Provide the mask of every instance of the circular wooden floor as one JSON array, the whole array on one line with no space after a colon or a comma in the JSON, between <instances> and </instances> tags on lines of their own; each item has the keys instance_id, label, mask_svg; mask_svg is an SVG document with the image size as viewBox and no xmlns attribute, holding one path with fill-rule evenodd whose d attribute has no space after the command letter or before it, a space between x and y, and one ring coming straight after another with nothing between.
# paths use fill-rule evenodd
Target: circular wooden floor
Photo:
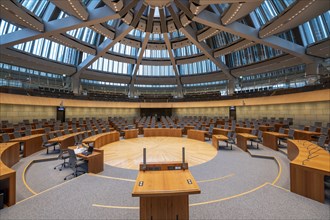
<instances>
[{"instance_id":1,"label":"circular wooden floor","mask_svg":"<svg viewBox=\"0 0 330 220\"><path fill-rule=\"evenodd\" d=\"M182 161L182 147L185 147L186 155L186 162L188 162L189 167L204 163L214 158L217 153L216 149L210 144L192 139L172 137L141 137L143 138L138 138L123 140L106 145L102 148L104 151L104 160L106 164L116 167L139 170L139 164L143 162L143 148L147 148L147 162Z\"/></svg>"}]
</instances>

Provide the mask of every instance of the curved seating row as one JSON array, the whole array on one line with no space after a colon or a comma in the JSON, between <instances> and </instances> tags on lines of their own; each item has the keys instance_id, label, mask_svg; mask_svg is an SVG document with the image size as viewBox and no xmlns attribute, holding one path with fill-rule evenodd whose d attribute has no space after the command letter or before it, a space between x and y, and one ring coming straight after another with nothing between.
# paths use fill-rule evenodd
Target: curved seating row
<instances>
[{"instance_id":1,"label":"curved seating row","mask_svg":"<svg viewBox=\"0 0 330 220\"><path fill-rule=\"evenodd\" d=\"M304 140L288 140L288 157L290 161L290 191L312 199L320 202L324 203L325 199L324 180L325 176L330 176L330 155L327 151L315 144L311 142Z\"/></svg>"},{"instance_id":2,"label":"curved seating row","mask_svg":"<svg viewBox=\"0 0 330 220\"><path fill-rule=\"evenodd\" d=\"M11 167L19 161L19 149L20 147L18 142L11 142L9 143L0 143L0 190L4 190L8 195L8 200L3 202L9 206L15 205L16 201L16 171L10 168Z\"/></svg>"},{"instance_id":3,"label":"curved seating row","mask_svg":"<svg viewBox=\"0 0 330 220\"><path fill-rule=\"evenodd\" d=\"M144 137L164 136L167 137L182 137L182 129L180 128L144 128Z\"/></svg>"},{"instance_id":4,"label":"curved seating row","mask_svg":"<svg viewBox=\"0 0 330 220\"><path fill-rule=\"evenodd\" d=\"M89 143L93 143L94 148L99 148L106 144L114 142L119 140L120 135L118 131L111 131L113 132L108 132L95 135L94 135L83 140L82 142L87 144Z\"/></svg>"}]
</instances>

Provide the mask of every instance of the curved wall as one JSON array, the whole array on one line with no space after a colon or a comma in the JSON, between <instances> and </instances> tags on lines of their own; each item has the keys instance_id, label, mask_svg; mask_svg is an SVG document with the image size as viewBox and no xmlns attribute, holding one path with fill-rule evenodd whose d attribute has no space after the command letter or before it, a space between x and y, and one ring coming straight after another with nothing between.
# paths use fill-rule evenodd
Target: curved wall
<instances>
[{"instance_id":1,"label":"curved wall","mask_svg":"<svg viewBox=\"0 0 330 220\"><path fill-rule=\"evenodd\" d=\"M253 98L202 102L153 103L142 103L92 101L61 99L28 96L0 93L0 120L8 120L13 123L27 119L31 120L34 118L40 119L45 118L56 118L56 110L55 106L59 106L62 101L66 109L66 117L97 117L106 118L109 116L121 116L130 119L139 116L140 108L173 108L173 114L179 116L191 115L220 116L229 116L228 106L236 106L237 115L238 119L250 118L273 117L290 117L294 118L294 124L310 124L316 121L329 122L330 108L330 89L314 91L274 96Z\"/></svg>"}]
</instances>

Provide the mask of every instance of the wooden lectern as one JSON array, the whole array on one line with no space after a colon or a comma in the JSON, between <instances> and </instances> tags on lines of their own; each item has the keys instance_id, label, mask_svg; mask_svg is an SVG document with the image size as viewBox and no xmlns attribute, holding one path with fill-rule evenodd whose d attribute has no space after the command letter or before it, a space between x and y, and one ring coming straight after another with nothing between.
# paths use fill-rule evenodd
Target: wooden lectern
<instances>
[{"instance_id":1,"label":"wooden lectern","mask_svg":"<svg viewBox=\"0 0 330 220\"><path fill-rule=\"evenodd\" d=\"M150 219L154 220L161 219L189 219L189 194L198 194L201 192L194 178L188 169L188 164L180 162L167 162L165 163L156 163L140 164L140 169L132 194L133 197L140 197L140 219Z\"/></svg>"}]
</instances>

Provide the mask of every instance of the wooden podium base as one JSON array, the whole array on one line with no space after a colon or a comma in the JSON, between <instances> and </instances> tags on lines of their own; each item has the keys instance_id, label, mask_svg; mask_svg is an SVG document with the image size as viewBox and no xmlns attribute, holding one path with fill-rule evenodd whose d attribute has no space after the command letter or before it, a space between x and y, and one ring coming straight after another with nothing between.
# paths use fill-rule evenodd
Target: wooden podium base
<instances>
[{"instance_id":1,"label":"wooden podium base","mask_svg":"<svg viewBox=\"0 0 330 220\"><path fill-rule=\"evenodd\" d=\"M177 220L184 219L189 219L189 206L188 195L184 195L180 196L171 196L149 197L140 197L140 219L143 220L151 220L149 219L155 220L159 219L168 220L179 219Z\"/></svg>"}]
</instances>

